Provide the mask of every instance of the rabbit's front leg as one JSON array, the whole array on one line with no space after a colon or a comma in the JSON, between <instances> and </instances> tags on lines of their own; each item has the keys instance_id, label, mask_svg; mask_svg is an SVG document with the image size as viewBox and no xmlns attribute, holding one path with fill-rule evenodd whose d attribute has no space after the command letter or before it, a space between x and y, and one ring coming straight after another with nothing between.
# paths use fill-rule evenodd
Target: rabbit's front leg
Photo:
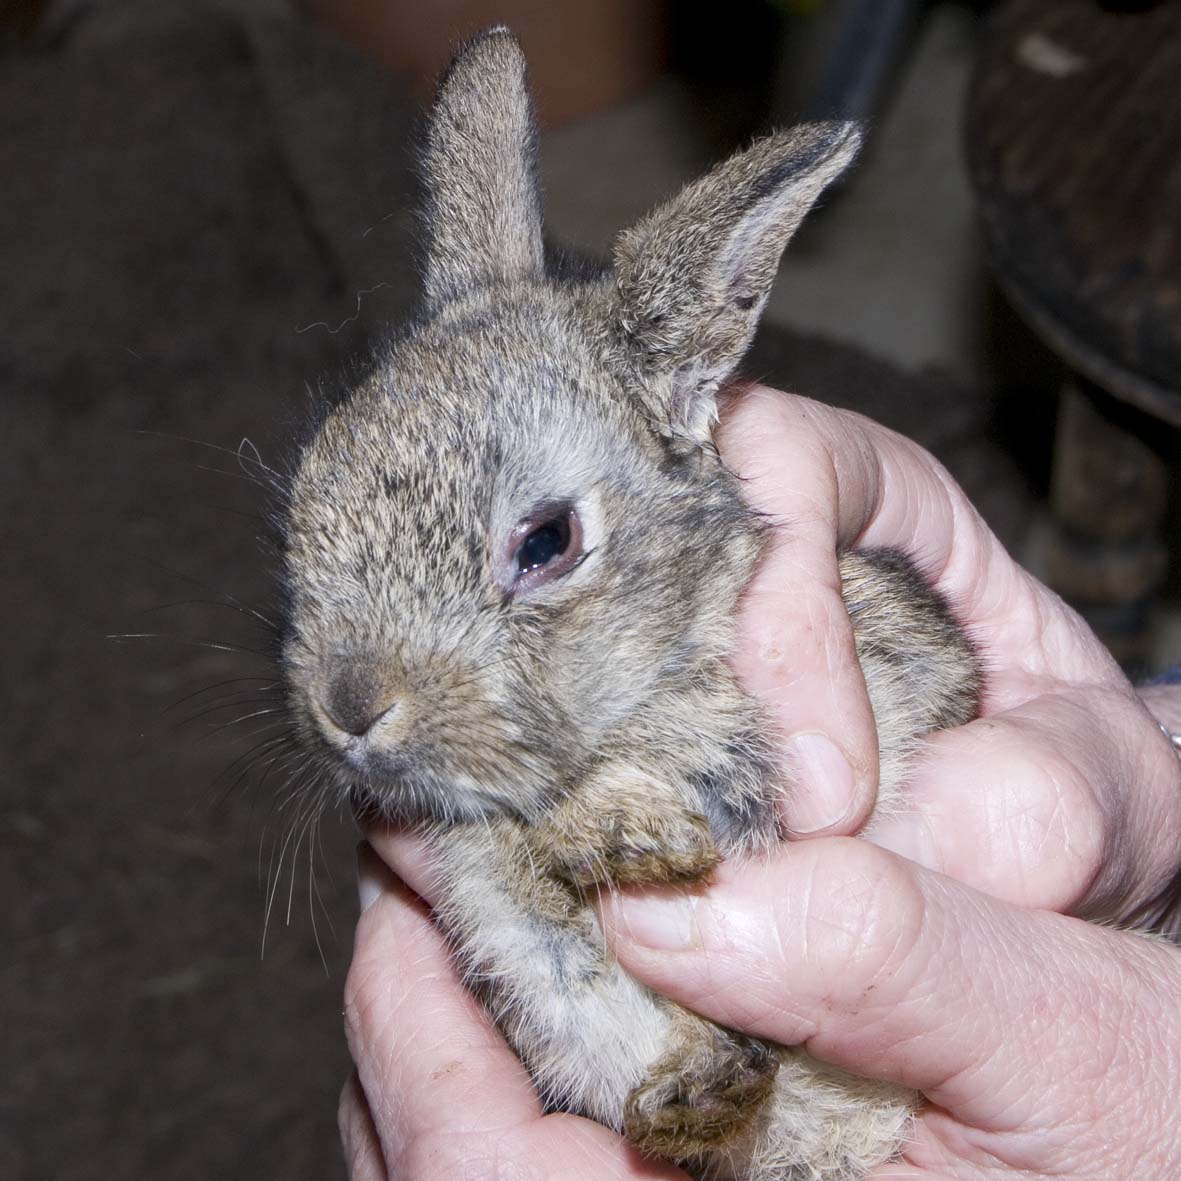
<instances>
[{"instance_id":1,"label":"rabbit's front leg","mask_svg":"<svg viewBox=\"0 0 1181 1181\"><path fill-rule=\"evenodd\" d=\"M562 878L583 890L597 887L701 882L707 880L720 860L707 817L695 810L667 783L627 763L606 762L532 829L531 839L540 860Z\"/></svg>"},{"instance_id":2,"label":"rabbit's front leg","mask_svg":"<svg viewBox=\"0 0 1181 1181\"><path fill-rule=\"evenodd\" d=\"M752 704L740 691L729 669L720 661L703 667L702 676L688 687L662 697L662 708L674 722L664 734L643 728L618 734L612 749L533 830L540 855L557 874L581 888L706 882L724 855L768 847L778 839L773 801L776 793L775 760L763 732L764 727ZM671 743L668 734L692 736Z\"/></svg>"},{"instance_id":3,"label":"rabbit's front leg","mask_svg":"<svg viewBox=\"0 0 1181 1181\"><path fill-rule=\"evenodd\" d=\"M453 941L466 982L483 999L496 1022L529 1069L548 1108L576 1111L622 1131L628 1095L649 1077L651 1067L666 1057L673 1033L673 1007L628 976L607 953L594 914L578 890L548 873L529 842L529 830L511 820L497 820L443 830L429 837L441 884L435 913Z\"/></svg>"}]
</instances>

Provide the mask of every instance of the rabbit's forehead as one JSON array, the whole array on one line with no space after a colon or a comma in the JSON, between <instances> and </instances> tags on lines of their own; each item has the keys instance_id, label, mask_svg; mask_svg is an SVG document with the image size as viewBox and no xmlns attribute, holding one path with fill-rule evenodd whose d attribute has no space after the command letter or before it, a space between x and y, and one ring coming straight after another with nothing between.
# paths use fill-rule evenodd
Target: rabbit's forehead
<instances>
[{"instance_id":1,"label":"rabbit's forehead","mask_svg":"<svg viewBox=\"0 0 1181 1181\"><path fill-rule=\"evenodd\" d=\"M470 355L435 356L427 363L391 366L330 416L303 458L290 511L295 543L316 537L315 566L347 571L351 580L365 580L376 548L390 560L395 578L399 568L418 568L409 560L424 555L483 586L488 554L511 528L541 501L580 500L605 483L621 486L643 480L631 420L602 395L609 377L546 355L498 354L483 348L478 368Z\"/></svg>"},{"instance_id":2,"label":"rabbit's forehead","mask_svg":"<svg viewBox=\"0 0 1181 1181\"><path fill-rule=\"evenodd\" d=\"M619 377L596 347L591 333L575 319L555 315L547 305L531 316L526 305L515 314L448 322L402 358L383 376L385 405L395 417L400 446L396 461L424 471L458 476L464 497L482 498L485 509L491 512L504 497L554 485L576 486L598 473L635 464L645 440L634 402L625 396Z\"/></svg>"}]
</instances>

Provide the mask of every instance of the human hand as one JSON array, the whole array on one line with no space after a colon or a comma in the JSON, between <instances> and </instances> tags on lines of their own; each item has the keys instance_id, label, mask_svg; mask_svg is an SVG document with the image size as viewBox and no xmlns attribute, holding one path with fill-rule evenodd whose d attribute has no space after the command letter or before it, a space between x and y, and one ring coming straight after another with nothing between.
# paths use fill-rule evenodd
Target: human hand
<instances>
[{"instance_id":1,"label":"human hand","mask_svg":"<svg viewBox=\"0 0 1181 1181\"><path fill-rule=\"evenodd\" d=\"M482 1006L460 983L445 942L422 903L392 877L368 846L361 849L361 907L345 998L346 1029L355 1069L340 1098L339 1124L351 1181L428 1181L456 1177L510 1177L524 1181L588 1178L605 1181L687 1181L685 1174L670 1165L645 1159L617 1135L594 1122L567 1114L544 1114L526 1071L493 1026ZM385 857L428 894L431 886L419 846L393 833L375 836Z\"/></svg>"},{"instance_id":2,"label":"human hand","mask_svg":"<svg viewBox=\"0 0 1181 1181\"><path fill-rule=\"evenodd\" d=\"M844 837L789 844L758 864L723 865L713 886L699 894L668 890L636 895L603 895L601 920L621 964L644 983L725 1026L806 1049L826 1062L920 1090L929 1099L899 1160L870 1173L877 1181L981 1181L1041 1177L1088 1181L1181 1176L1181 1130L1176 1119L1176 1079L1181 1076L1181 950L1146 938L1003 902L869 844Z\"/></svg>"},{"instance_id":3,"label":"human hand","mask_svg":"<svg viewBox=\"0 0 1181 1181\"><path fill-rule=\"evenodd\" d=\"M915 775L918 805L893 839L901 848L914 830L927 846L906 850L920 860L932 849L951 872L1020 904L1124 911L1158 894L1173 869L1178 818L1170 802L1178 799L1172 754L1108 656L1074 615L1009 561L942 470L922 450L861 418L767 391L756 391L726 419L729 431L740 413L754 413L772 438L751 436L743 455L722 438L727 457L746 477L757 504L790 524L747 599L747 642L740 658L749 687L765 695L785 732L833 732L825 709L864 709L862 720L835 731L859 769L848 785L849 814L827 832L854 831L872 804L874 751L872 725L836 580L836 543L891 545L927 559L942 591L952 596L987 654L991 689L985 719L954 733L974 735L975 747L941 749L953 735L939 735ZM432 1160L431 1151L406 1147L438 1140L459 1153L472 1128L438 1105L435 1124L397 1099L437 1068L413 1056L405 1073L390 1065L407 1050L377 1032L390 1003L350 1004L352 1042L360 1073L342 1101L342 1126L356 1161ZM524 1103L518 1086L501 1086L514 1060L477 1007L429 1026L452 1049L447 1062L468 1058L469 1046L495 1045L490 1075L507 1101ZM574 1140L539 1118L535 1105L521 1140L506 1133L516 1116L490 1118L488 1125L507 1162L553 1133L576 1152L582 1121L574 1121ZM406 838L384 833L377 841L382 857L423 896L431 896L420 848ZM366 956L359 928L357 965L368 966L376 990L394 962L420 964L420 941L403 931L376 956ZM423 987L462 991L439 957L425 977L414 967L397 1002L422 1026ZM644 1176L627 1169L645 1168L618 1139L596 1128L606 1175ZM803 421L788 432L803 455L775 455L793 408ZM859 760L849 733L869 738L869 761ZM983 850L956 843L955 820ZM817 843L857 848L870 857L888 857L857 842ZM962 1111L948 1127L977 1129ZM757 498L764 493L779 496L778 507ZM799 856L809 846L795 845L783 855ZM1002 904L983 898L981 914ZM819 585L809 586L809 570L820 571ZM796 472L789 485L773 473ZM355 1177L385 1176L358 1168ZM921 512L908 530L907 511ZM1131 938L1100 931L1103 940ZM369 1104L383 1114L370 1121ZM767 578L777 563L782 578ZM553 1162L569 1161L555 1148Z\"/></svg>"},{"instance_id":4,"label":"human hand","mask_svg":"<svg viewBox=\"0 0 1181 1181\"><path fill-rule=\"evenodd\" d=\"M758 386L731 402L717 436L723 458L744 480L746 498L781 527L744 600L736 665L744 685L761 700L783 737L787 771L797 787L781 808L786 826L797 836L848 834L862 828L874 805L877 773L876 733L840 591L837 548L875 546L901 549L916 560L948 600L979 648L986 668L983 717L963 727L931 736L907 781L908 812L879 822L870 840L1005 900L1098 918L1133 921L1155 910L1177 867L1181 836L1181 764L1115 662L1077 615L1012 561L945 470L919 446L858 415Z\"/></svg>"}]
</instances>

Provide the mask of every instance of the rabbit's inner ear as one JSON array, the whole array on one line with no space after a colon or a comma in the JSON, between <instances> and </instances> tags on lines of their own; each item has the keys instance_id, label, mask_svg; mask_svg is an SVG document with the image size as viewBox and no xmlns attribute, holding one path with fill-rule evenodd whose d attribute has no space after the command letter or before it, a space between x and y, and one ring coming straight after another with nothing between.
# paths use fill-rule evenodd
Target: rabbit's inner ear
<instances>
[{"instance_id":1,"label":"rabbit's inner ear","mask_svg":"<svg viewBox=\"0 0 1181 1181\"><path fill-rule=\"evenodd\" d=\"M495 28L462 47L442 79L429 121L423 168L428 245L424 278L427 299L435 304L470 288L543 273L543 255L540 198L536 170L536 130L527 85L524 57L514 37L505 28Z\"/></svg>"},{"instance_id":2,"label":"rabbit's inner ear","mask_svg":"<svg viewBox=\"0 0 1181 1181\"><path fill-rule=\"evenodd\" d=\"M853 160L861 139L857 127L849 122L807 125L757 141L750 149L728 160L620 236L614 254L622 333L653 417L668 432L699 444L706 443L715 413L716 392L738 364L749 345L772 285L783 249L821 193Z\"/></svg>"}]
</instances>

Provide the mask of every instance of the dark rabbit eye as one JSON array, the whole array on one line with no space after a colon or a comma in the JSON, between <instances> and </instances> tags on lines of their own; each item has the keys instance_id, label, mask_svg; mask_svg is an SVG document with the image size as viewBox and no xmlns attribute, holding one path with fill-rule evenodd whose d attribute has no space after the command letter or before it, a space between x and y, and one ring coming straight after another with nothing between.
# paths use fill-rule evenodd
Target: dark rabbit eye
<instances>
[{"instance_id":1,"label":"dark rabbit eye","mask_svg":"<svg viewBox=\"0 0 1181 1181\"><path fill-rule=\"evenodd\" d=\"M577 515L570 507L563 505L539 510L517 526L510 541L509 574L512 592L519 594L557 578L573 569L583 557L581 524Z\"/></svg>"},{"instance_id":2,"label":"dark rabbit eye","mask_svg":"<svg viewBox=\"0 0 1181 1181\"><path fill-rule=\"evenodd\" d=\"M523 573L546 565L564 553L568 549L571 539L570 517L564 516L543 523L534 528L525 538L516 552L516 563L518 572Z\"/></svg>"}]
</instances>

